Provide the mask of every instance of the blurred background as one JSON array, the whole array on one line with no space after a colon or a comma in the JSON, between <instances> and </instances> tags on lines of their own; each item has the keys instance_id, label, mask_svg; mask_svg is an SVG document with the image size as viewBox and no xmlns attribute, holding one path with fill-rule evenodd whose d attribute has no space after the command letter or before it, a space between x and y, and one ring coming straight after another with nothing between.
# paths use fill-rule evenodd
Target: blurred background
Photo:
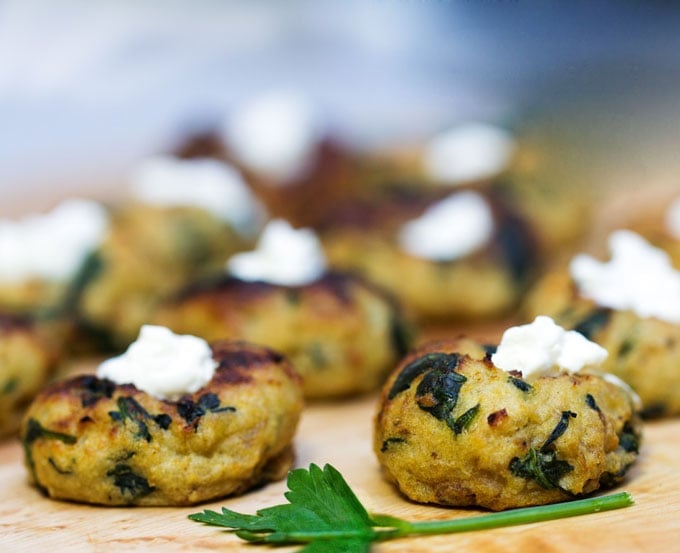
<instances>
[{"instance_id":1,"label":"blurred background","mask_svg":"<svg viewBox=\"0 0 680 553\"><path fill-rule=\"evenodd\" d=\"M74 193L96 196L114 194L133 162L151 153L171 150L188 134L217 124L248 97L274 87L301 90L322 107L337 136L354 145L373 148L418 141L458 121L479 120L505 126L545 153L545 170L560 176L565 187L637 188L660 185L680 186L680 5L673 2L562 2L431 0L261 1L156 1L6 0L0 2L0 214L51 206L57 198Z\"/></svg>"}]
</instances>

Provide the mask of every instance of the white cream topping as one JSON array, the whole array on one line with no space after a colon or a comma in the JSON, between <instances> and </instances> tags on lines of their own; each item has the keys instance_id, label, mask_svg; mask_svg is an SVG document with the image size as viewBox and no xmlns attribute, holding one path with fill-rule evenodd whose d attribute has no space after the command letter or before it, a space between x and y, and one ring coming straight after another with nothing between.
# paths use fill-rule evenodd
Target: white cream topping
<instances>
[{"instance_id":1,"label":"white cream topping","mask_svg":"<svg viewBox=\"0 0 680 553\"><path fill-rule=\"evenodd\" d=\"M587 366L602 364L608 355L607 351L597 344L588 340L581 334L572 330L566 331L547 316L538 316L532 323L509 328L504 333L496 352L492 355L491 360L495 366L507 371L520 370L524 377L536 372L544 371L556 366L571 372L576 372Z\"/></svg>"},{"instance_id":2,"label":"white cream topping","mask_svg":"<svg viewBox=\"0 0 680 553\"><path fill-rule=\"evenodd\" d=\"M213 358L211 348L205 340L191 335L177 335L163 326L146 325L141 328L139 336L128 348L124 354L110 359L99 365L97 372L98 378L106 378L118 384L133 384L139 389L160 399L176 399L185 394L194 393L211 381L218 364Z\"/></svg>"},{"instance_id":3,"label":"white cream topping","mask_svg":"<svg viewBox=\"0 0 680 553\"><path fill-rule=\"evenodd\" d=\"M612 259L608 262L601 262L584 253L573 258L570 265L570 273L581 295L594 301L599 305L619 310L631 310L641 317L652 317L678 324L680 320L680 272L673 269L669 256L663 251L652 246L640 236L632 231L620 230L611 234L608 241Z\"/></svg>"},{"instance_id":4,"label":"white cream topping","mask_svg":"<svg viewBox=\"0 0 680 553\"><path fill-rule=\"evenodd\" d=\"M474 192L462 191L451 195L430 207L418 218L405 223L399 231L398 239L401 249L414 256L427 259L444 261L462 257L480 248L490 240L494 231L493 215L487 201L480 195Z\"/></svg>"},{"instance_id":5,"label":"white cream topping","mask_svg":"<svg viewBox=\"0 0 680 553\"><path fill-rule=\"evenodd\" d=\"M665 219L666 227L671 235L676 239L680 240L680 197L677 197L671 204L668 210L667 210Z\"/></svg>"},{"instance_id":6,"label":"white cream topping","mask_svg":"<svg viewBox=\"0 0 680 553\"><path fill-rule=\"evenodd\" d=\"M509 164L516 149L515 141L510 133L499 127L482 123L469 123L456 126L432 138L425 148L423 155L424 168L431 178L444 184L458 184L493 177L505 169Z\"/></svg>"},{"instance_id":7,"label":"white cream topping","mask_svg":"<svg viewBox=\"0 0 680 553\"><path fill-rule=\"evenodd\" d=\"M218 160L206 158L184 160L169 156L156 156L144 160L133 170L130 178L133 197L147 204L169 207L176 206L189 206L202 208L234 226L237 231L245 235L257 232L264 215L263 209L252 193L239 172L231 166Z\"/></svg>"},{"instance_id":8,"label":"white cream topping","mask_svg":"<svg viewBox=\"0 0 680 553\"><path fill-rule=\"evenodd\" d=\"M322 136L322 127L318 116L305 98L292 92L276 91L255 98L237 110L226 123L225 132L225 139L230 149L238 160L253 171L260 173L273 180L273 184L284 185L297 178L302 177L314 162L318 145Z\"/></svg>"},{"instance_id":9,"label":"white cream topping","mask_svg":"<svg viewBox=\"0 0 680 553\"><path fill-rule=\"evenodd\" d=\"M285 220L277 219L269 222L262 233L255 250L236 254L227 261L226 271L244 281L260 281L289 286L298 286L308 284L320 278L326 270L326 259L320 241L311 229L294 229Z\"/></svg>"},{"instance_id":10,"label":"white cream topping","mask_svg":"<svg viewBox=\"0 0 680 553\"><path fill-rule=\"evenodd\" d=\"M108 214L103 206L94 201L78 199L70 199L61 203L48 213L30 215L18 220L0 219L0 281L15 282L30 278L40 278L53 281L62 282L74 276L82 265L85 259L100 243L108 226Z\"/></svg>"}]
</instances>

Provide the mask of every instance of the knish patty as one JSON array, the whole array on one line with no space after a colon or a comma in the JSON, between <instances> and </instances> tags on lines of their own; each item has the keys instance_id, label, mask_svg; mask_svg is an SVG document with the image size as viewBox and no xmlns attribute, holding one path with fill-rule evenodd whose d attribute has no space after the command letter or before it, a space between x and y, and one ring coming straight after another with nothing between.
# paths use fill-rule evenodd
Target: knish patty
<instances>
[{"instance_id":1,"label":"knish patty","mask_svg":"<svg viewBox=\"0 0 680 553\"><path fill-rule=\"evenodd\" d=\"M397 367L383 389L375 421L374 449L385 475L407 497L417 502L457 506L477 506L497 510L562 501L587 494L620 482L638 454L642 428L629 390L594 374L570 374L556 372L524 380L520 373L508 373L494 366L486 348L470 340L448 340L425 345L409 356Z\"/></svg>"},{"instance_id":2,"label":"knish patty","mask_svg":"<svg viewBox=\"0 0 680 553\"><path fill-rule=\"evenodd\" d=\"M31 480L51 498L106 505L188 505L246 491L259 483L283 477L293 461L292 442L302 407L300 379L285 358L272 350L239 342L221 342L213 345L213 357L219 364L211 381L195 393L183 395L178 401L161 400L129 384L120 385L94 376L80 376L52 385L38 395L24 418L21 435Z\"/></svg>"}]
</instances>

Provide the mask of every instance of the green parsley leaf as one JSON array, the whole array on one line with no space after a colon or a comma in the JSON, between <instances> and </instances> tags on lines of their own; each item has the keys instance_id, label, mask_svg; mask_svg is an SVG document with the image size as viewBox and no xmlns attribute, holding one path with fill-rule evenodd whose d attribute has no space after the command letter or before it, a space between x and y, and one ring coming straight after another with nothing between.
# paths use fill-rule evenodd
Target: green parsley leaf
<instances>
[{"instance_id":1,"label":"green parsley leaf","mask_svg":"<svg viewBox=\"0 0 680 553\"><path fill-rule=\"evenodd\" d=\"M372 543L408 536L442 534L487 529L581 515L625 507L633 504L632 496L625 492L599 497L577 500L559 504L533 507L450 520L413 523L386 515L369 515L340 473L329 464L321 468L312 463L309 469L296 469L289 473L287 482L289 491L284 494L289 503L259 510L255 515L241 514L222 507L221 513L209 510L189 515L190 520L230 529L238 536L247 541L280 545L305 544L300 553L368 553Z\"/></svg>"},{"instance_id":2,"label":"green parsley leaf","mask_svg":"<svg viewBox=\"0 0 680 553\"><path fill-rule=\"evenodd\" d=\"M284 544L323 541L326 547L335 546L340 551L368 551L368 546L375 538L374 523L364 508L339 472L329 464L322 469L313 463L309 469L296 469L289 473L287 482L289 491L284 494L289 503L260 510L255 516L242 514L223 508L221 514L211 511L190 515L189 519L235 530L237 535L247 541ZM303 550L308 553L317 549L308 547Z\"/></svg>"}]
</instances>

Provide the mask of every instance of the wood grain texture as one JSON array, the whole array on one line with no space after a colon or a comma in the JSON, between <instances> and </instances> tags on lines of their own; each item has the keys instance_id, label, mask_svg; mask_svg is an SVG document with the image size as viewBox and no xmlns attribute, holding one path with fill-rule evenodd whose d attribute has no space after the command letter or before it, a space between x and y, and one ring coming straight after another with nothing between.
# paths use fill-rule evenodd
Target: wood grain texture
<instances>
[{"instance_id":1,"label":"wood grain texture","mask_svg":"<svg viewBox=\"0 0 680 553\"><path fill-rule=\"evenodd\" d=\"M28 484L19 442L10 441L0 445L0 551L14 552L47 550L60 552L135 551L161 552L242 551L256 553L273 549L249 545L217 529L190 522L187 515L205 508L218 509L223 505L249 514L260 508L282 502L285 482L275 483L240 497L187 508L108 508L79 505L47 499ZM373 549L378 553L473 551L479 553L512 553L671 552L680 550L680 419L647 423L641 457L620 489L633 493L635 505L625 509L575 518L480 532L422 538L412 538L381 544ZM371 511L387 513L412 520L438 519L470 516L480 512L411 504L383 480L371 447L372 422L376 398L370 396L355 400L327 405L313 404L306 409L296 441L297 466L306 467L310 463L331 463L342 472L359 497ZM296 548L282 548L275 551L290 552Z\"/></svg>"}]
</instances>

